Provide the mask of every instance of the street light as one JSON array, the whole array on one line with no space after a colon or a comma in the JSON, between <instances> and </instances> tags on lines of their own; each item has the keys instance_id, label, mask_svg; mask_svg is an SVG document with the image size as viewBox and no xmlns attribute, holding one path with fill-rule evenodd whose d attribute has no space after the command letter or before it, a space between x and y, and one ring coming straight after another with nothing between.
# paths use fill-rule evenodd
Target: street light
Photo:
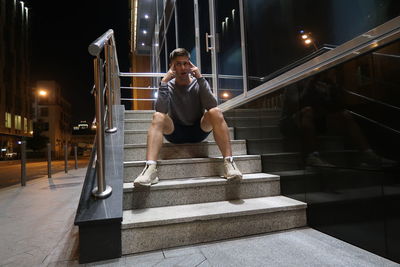
<instances>
[{"instance_id":1,"label":"street light","mask_svg":"<svg viewBox=\"0 0 400 267\"><path fill-rule=\"evenodd\" d=\"M316 51L318 50L318 49L313 38L312 39L312 35L311 32L307 33L306 34L304 30L301 30L300 33L301 35L300 36L303 42L306 46L309 46L311 43Z\"/></svg>"},{"instance_id":2,"label":"street light","mask_svg":"<svg viewBox=\"0 0 400 267\"><path fill-rule=\"evenodd\" d=\"M38 120L38 97L46 97L48 95L48 91L43 89L39 89L34 91L35 103L35 116L34 121L37 122Z\"/></svg>"}]
</instances>

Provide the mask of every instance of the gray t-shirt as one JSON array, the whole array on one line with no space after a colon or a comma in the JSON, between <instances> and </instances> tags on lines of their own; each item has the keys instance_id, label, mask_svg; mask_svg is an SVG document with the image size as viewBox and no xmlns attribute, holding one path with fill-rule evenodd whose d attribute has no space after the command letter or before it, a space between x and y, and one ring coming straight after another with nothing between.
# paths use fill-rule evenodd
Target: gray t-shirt
<instances>
[{"instance_id":1,"label":"gray t-shirt","mask_svg":"<svg viewBox=\"0 0 400 267\"><path fill-rule=\"evenodd\" d=\"M193 78L192 82L187 86L180 86L175 83L175 79L170 80L167 85L161 85L158 91L158 96L155 107L156 111L167 114L177 123L183 125L192 125L202 117L205 111L217 106L217 101L213 95L210 86L204 77L197 79Z\"/></svg>"}]
</instances>

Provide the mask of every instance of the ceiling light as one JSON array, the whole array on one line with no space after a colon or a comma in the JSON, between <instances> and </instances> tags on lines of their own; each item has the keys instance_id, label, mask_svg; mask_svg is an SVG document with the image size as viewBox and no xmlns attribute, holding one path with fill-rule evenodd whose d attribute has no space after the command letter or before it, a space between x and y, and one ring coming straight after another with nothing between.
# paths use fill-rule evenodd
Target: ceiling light
<instances>
[{"instance_id":1,"label":"ceiling light","mask_svg":"<svg viewBox=\"0 0 400 267\"><path fill-rule=\"evenodd\" d=\"M145 43L141 43L142 46L145 46Z\"/></svg>"},{"instance_id":2,"label":"ceiling light","mask_svg":"<svg viewBox=\"0 0 400 267\"><path fill-rule=\"evenodd\" d=\"M142 34L147 34L147 31L145 30L141 31L144 33Z\"/></svg>"},{"instance_id":3,"label":"ceiling light","mask_svg":"<svg viewBox=\"0 0 400 267\"><path fill-rule=\"evenodd\" d=\"M144 17L145 19L149 19L149 15L147 14L145 14Z\"/></svg>"}]
</instances>

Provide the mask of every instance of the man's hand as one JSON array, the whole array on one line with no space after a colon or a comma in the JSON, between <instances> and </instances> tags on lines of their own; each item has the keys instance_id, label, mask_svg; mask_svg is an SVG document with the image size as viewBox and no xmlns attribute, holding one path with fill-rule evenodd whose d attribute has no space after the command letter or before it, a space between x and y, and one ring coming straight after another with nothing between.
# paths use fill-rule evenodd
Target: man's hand
<instances>
[{"instance_id":1,"label":"man's hand","mask_svg":"<svg viewBox=\"0 0 400 267\"><path fill-rule=\"evenodd\" d=\"M175 66L172 64L169 70L166 74L161 81L161 82L166 83L167 83L176 76Z\"/></svg>"},{"instance_id":2,"label":"man's hand","mask_svg":"<svg viewBox=\"0 0 400 267\"><path fill-rule=\"evenodd\" d=\"M196 79L201 78L202 76L198 68L199 67L197 67L190 61L189 60L190 66L190 70L193 75Z\"/></svg>"}]
</instances>

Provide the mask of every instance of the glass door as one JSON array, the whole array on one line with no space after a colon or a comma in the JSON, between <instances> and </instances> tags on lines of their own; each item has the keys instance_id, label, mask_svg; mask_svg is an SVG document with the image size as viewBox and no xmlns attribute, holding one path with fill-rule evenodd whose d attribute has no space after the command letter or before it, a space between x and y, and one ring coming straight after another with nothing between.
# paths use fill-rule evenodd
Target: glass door
<instances>
[{"instance_id":1,"label":"glass door","mask_svg":"<svg viewBox=\"0 0 400 267\"><path fill-rule=\"evenodd\" d=\"M243 93L247 81L244 78L245 68L243 52L244 50L242 39L243 28L241 13L242 0L233 0L229 1L217 0L194 0L195 25L196 47L196 62L202 73L208 80L219 103L222 103L234 97Z\"/></svg>"}]
</instances>

